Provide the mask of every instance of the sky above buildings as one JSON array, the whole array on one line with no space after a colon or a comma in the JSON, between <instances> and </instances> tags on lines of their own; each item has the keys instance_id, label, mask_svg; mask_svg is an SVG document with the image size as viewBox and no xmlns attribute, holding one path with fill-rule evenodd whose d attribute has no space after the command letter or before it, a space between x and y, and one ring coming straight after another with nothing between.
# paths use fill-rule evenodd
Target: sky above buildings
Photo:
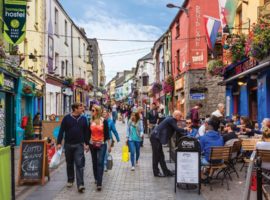
<instances>
[{"instance_id":1,"label":"sky above buildings","mask_svg":"<svg viewBox=\"0 0 270 200\"><path fill-rule=\"evenodd\" d=\"M183 0L75 0L60 0L61 3L74 22L80 27L84 28L89 38L106 39L135 40L155 41L168 29L169 25L175 16L178 10L176 9L170 9L166 7L166 3L174 3L181 6ZM136 61L151 51L154 42L131 42L98 40L105 65L106 82L110 81L116 74L116 73L136 66Z\"/></svg>"}]
</instances>

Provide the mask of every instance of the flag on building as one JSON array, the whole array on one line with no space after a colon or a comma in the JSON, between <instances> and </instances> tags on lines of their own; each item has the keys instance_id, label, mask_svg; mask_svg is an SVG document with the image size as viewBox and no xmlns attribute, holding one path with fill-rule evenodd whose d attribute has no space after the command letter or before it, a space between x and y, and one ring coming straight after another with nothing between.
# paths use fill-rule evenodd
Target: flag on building
<instances>
[{"instance_id":1,"label":"flag on building","mask_svg":"<svg viewBox=\"0 0 270 200\"><path fill-rule=\"evenodd\" d=\"M222 27L223 29L227 24L229 27L233 27L235 17L236 13L236 11L239 0L219 0L219 7L220 19Z\"/></svg>"},{"instance_id":2,"label":"flag on building","mask_svg":"<svg viewBox=\"0 0 270 200\"><path fill-rule=\"evenodd\" d=\"M206 16L204 16L205 27L207 43L209 48L213 50L218 34L219 29L221 25L221 24L220 20L212 17Z\"/></svg>"}]
</instances>

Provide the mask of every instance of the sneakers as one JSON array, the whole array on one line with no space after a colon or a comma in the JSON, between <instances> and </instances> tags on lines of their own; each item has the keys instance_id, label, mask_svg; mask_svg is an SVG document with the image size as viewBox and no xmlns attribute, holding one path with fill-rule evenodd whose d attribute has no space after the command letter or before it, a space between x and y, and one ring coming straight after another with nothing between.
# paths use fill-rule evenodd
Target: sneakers
<instances>
[{"instance_id":1,"label":"sneakers","mask_svg":"<svg viewBox=\"0 0 270 200\"><path fill-rule=\"evenodd\" d=\"M78 192L83 193L85 192L85 188L83 185L79 186L78 191Z\"/></svg>"},{"instance_id":2,"label":"sneakers","mask_svg":"<svg viewBox=\"0 0 270 200\"><path fill-rule=\"evenodd\" d=\"M66 185L66 187L71 188L73 186L73 182L68 182Z\"/></svg>"},{"instance_id":3,"label":"sneakers","mask_svg":"<svg viewBox=\"0 0 270 200\"><path fill-rule=\"evenodd\" d=\"M132 165L131 171L135 171L135 167L133 166Z\"/></svg>"}]
</instances>

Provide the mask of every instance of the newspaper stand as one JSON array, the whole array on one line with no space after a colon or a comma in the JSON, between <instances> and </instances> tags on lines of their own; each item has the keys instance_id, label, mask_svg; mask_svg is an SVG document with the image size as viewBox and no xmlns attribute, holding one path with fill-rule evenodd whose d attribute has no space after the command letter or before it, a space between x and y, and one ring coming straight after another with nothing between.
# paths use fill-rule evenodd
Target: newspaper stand
<instances>
[{"instance_id":1,"label":"newspaper stand","mask_svg":"<svg viewBox=\"0 0 270 200\"><path fill-rule=\"evenodd\" d=\"M175 155L176 160L175 165L176 172L175 179L175 193L177 184L194 184L198 185L198 194L200 194L201 186L201 181L200 170L201 166L200 161L200 156L201 152L200 145L199 141L195 138L184 136L185 137L181 137L175 151L176 157Z\"/></svg>"}]
</instances>

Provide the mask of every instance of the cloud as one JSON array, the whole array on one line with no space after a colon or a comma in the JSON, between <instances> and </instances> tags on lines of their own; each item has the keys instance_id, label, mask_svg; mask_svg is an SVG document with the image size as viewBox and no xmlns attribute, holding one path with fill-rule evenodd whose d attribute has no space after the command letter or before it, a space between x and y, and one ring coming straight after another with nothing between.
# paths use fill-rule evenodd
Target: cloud
<instances>
[{"instance_id":1,"label":"cloud","mask_svg":"<svg viewBox=\"0 0 270 200\"><path fill-rule=\"evenodd\" d=\"M75 19L76 24L81 27L84 27L88 37L91 38L109 38L129 40L129 39L134 40L155 40L159 38L162 33L162 30L156 26L139 23L132 22L127 18L123 17L121 13L116 14L108 11L103 5L98 5L94 6L92 5L85 9L86 11L83 16L81 15L80 19ZM116 75L116 72L122 71L126 69L130 69L135 66L137 60L150 52L153 45L152 43L112 42L99 40L99 44L101 53L106 53L122 51L136 49L141 49L134 51L129 51L125 53L114 54L108 55L104 55L103 58L105 64L106 82L107 82Z\"/></svg>"}]
</instances>

